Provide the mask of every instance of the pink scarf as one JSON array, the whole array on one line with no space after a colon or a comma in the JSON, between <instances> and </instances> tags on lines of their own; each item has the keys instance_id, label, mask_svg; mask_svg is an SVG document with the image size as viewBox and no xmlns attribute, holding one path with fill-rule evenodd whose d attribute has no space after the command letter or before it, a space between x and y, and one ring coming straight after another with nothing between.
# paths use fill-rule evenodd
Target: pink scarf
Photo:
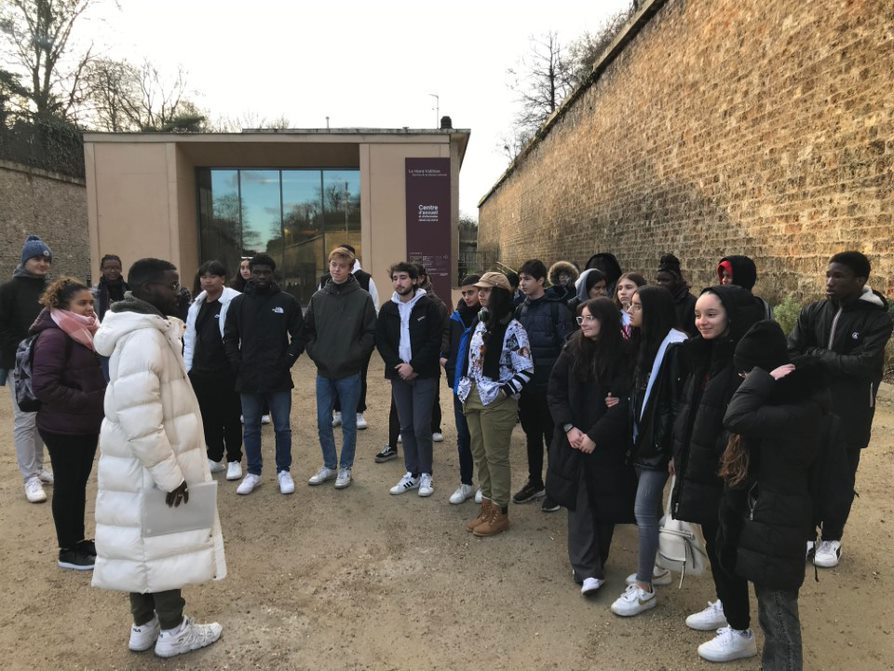
<instances>
[{"instance_id":1,"label":"pink scarf","mask_svg":"<svg viewBox=\"0 0 894 671\"><path fill-rule=\"evenodd\" d=\"M70 311L53 308L50 311L51 318L57 326L75 341L94 351L93 337L99 326L95 315L87 316L83 316Z\"/></svg>"}]
</instances>

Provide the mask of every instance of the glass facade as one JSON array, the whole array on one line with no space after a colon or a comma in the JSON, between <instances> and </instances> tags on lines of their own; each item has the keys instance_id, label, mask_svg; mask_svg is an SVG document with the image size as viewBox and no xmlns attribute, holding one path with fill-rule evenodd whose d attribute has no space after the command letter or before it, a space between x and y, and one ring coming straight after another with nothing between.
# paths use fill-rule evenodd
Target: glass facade
<instances>
[{"instance_id":1,"label":"glass facade","mask_svg":"<svg viewBox=\"0 0 894 671\"><path fill-rule=\"evenodd\" d=\"M197 173L201 260L220 259L234 275L242 258L264 252L277 262L276 274L281 287L306 304L317 287L320 276L327 272L327 256L331 248L340 243L350 243L361 256L360 231L360 176L358 169L229 169L199 168Z\"/></svg>"}]
</instances>

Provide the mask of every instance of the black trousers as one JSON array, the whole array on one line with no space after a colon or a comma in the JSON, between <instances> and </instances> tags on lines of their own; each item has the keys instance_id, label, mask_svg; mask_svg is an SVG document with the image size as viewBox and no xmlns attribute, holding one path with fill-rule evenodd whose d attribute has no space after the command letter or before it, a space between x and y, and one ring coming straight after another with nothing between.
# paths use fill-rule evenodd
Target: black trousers
<instances>
[{"instance_id":1,"label":"black trousers","mask_svg":"<svg viewBox=\"0 0 894 671\"><path fill-rule=\"evenodd\" d=\"M842 540L844 528L849 517L855 495L856 474L858 469L862 450L860 448L848 447L846 451L848 470L840 474L841 479L840 490L842 494L840 501L836 500L837 504L826 511L825 518L822 522L822 540Z\"/></svg>"},{"instance_id":2,"label":"black trousers","mask_svg":"<svg viewBox=\"0 0 894 671\"><path fill-rule=\"evenodd\" d=\"M747 580L735 575L728 574L721 566L717 554L718 549L716 540L719 524L715 521L701 524L706 546L706 551L711 567L717 597L722 601L725 618L733 629L742 630L748 629L750 625L749 593Z\"/></svg>"},{"instance_id":3,"label":"black trousers","mask_svg":"<svg viewBox=\"0 0 894 671\"><path fill-rule=\"evenodd\" d=\"M526 388L522 391L519 402L519 414L521 424L526 436L528 464L529 468L529 480L533 483L542 487L543 483L543 476L544 448L548 447L553 437L554 429L554 423L549 409L545 390L530 390Z\"/></svg>"},{"instance_id":4,"label":"black trousers","mask_svg":"<svg viewBox=\"0 0 894 671\"><path fill-rule=\"evenodd\" d=\"M39 429L39 433L49 452L54 474L54 482L51 505L59 549L71 549L80 541L85 539L85 527L84 523L87 481L91 472L98 441L98 434L80 435L67 435L50 433Z\"/></svg>"},{"instance_id":5,"label":"black trousers","mask_svg":"<svg viewBox=\"0 0 894 671\"><path fill-rule=\"evenodd\" d=\"M183 610L185 606L185 601L182 597L180 588L156 593L130 593L130 602L134 625L139 626L149 623L157 613L161 629L169 630L178 627L183 619Z\"/></svg>"},{"instance_id":6,"label":"black trousers","mask_svg":"<svg viewBox=\"0 0 894 671\"><path fill-rule=\"evenodd\" d=\"M240 420L241 410L241 402L239 394L235 390L235 377L228 368L221 372L190 371L189 376L200 407L208 458L218 463L226 454L227 462L242 460L242 428Z\"/></svg>"},{"instance_id":7,"label":"black trousers","mask_svg":"<svg viewBox=\"0 0 894 671\"><path fill-rule=\"evenodd\" d=\"M400 424L394 399L392 393L389 414L389 428L388 445L396 449L398 444L398 437L400 433ZM431 429L432 433L441 432L442 413L440 405L440 375L435 388L435 393L432 410Z\"/></svg>"}]
</instances>

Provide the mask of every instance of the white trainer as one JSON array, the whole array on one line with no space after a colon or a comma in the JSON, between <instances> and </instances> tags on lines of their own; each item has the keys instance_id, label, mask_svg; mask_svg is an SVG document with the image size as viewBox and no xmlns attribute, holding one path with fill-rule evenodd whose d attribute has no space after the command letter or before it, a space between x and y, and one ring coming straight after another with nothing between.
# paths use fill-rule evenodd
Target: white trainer
<instances>
[{"instance_id":1,"label":"white trainer","mask_svg":"<svg viewBox=\"0 0 894 671\"><path fill-rule=\"evenodd\" d=\"M293 479L288 471L282 470L277 475L281 494L286 495L294 493L295 489L295 485Z\"/></svg>"},{"instance_id":2,"label":"white trainer","mask_svg":"<svg viewBox=\"0 0 894 671\"><path fill-rule=\"evenodd\" d=\"M266 414L261 416L261 424L269 425L272 421L272 418L270 414Z\"/></svg>"},{"instance_id":3,"label":"white trainer","mask_svg":"<svg viewBox=\"0 0 894 671\"><path fill-rule=\"evenodd\" d=\"M474 503L480 505L483 501L483 495L482 491L479 487L475 494Z\"/></svg>"},{"instance_id":4,"label":"white trainer","mask_svg":"<svg viewBox=\"0 0 894 671\"><path fill-rule=\"evenodd\" d=\"M617 599L613 603L610 608L611 612L619 616L626 617L631 617L655 607L657 603L656 595L654 589L651 592L644 590L636 584L628 585L624 593Z\"/></svg>"},{"instance_id":5,"label":"white trainer","mask_svg":"<svg viewBox=\"0 0 894 671\"><path fill-rule=\"evenodd\" d=\"M364 417L363 413L357 413L356 418L356 428L359 430L364 430L368 428L368 422Z\"/></svg>"},{"instance_id":6,"label":"white trainer","mask_svg":"<svg viewBox=\"0 0 894 671\"><path fill-rule=\"evenodd\" d=\"M335 469L330 469L324 466L319 469L320 470L308 479L308 484L312 486L317 486L335 477L337 473Z\"/></svg>"},{"instance_id":7,"label":"white trainer","mask_svg":"<svg viewBox=\"0 0 894 671\"><path fill-rule=\"evenodd\" d=\"M180 626L175 629L161 631L156 642L154 651L157 656L166 658L182 654L211 645L221 637L222 627L219 623L199 624L192 623L189 617L185 617Z\"/></svg>"},{"instance_id":8,"label":"white trainer","mask_svg":"<svg viewBox=\"0 0 894 671\"><path fill-rule=\"evenodd\" d=\"M750 629L744 630L734 630L729 625L718 629L715 638L698 646L698 653L703 659L714 662L724 662L756 656L757 652L756 642Z\"/></svg>"},{"instance_id":9,"label":"white trainer","mask_svg":"<svg viewBox=\"0 0 894 671\"><path fill-rule=\"evenodd\" d=\"M154 646L158 638L160 631L160 624L156 615L151 621L140 626L132 625L130 635L128 647L131 651L140 652L148 650Z\"/></svg>"},{"instance_id":10,"label":"white trainer","mask_svg":"<svg viewBox=\"0 0 894 671\"><path fill-rule=\"evenodd\" d=\"M213 475L214 474L222 472L227 469L222 460L218 462L208 459L208 463L210 471Z\"/></svg>"},{"instance_id":11,"label":"white trainer","mask_svg":"<svg viewBox=\"0 0 894 671\"><path fill-rule=\"evenodd\" d=\"M475 490L472 485L460 484L460 485L449 498L449 503L456 505L461 504L475 495Z\"/></svg>"},{"instance_id":12,"label":"white trainer","mask_svg":"<svg viewBox=\"0 0 894 671\"><path fill-rule=\"evenodd\" d=\"M335 428L342 424L342 413L339 411L334 411L332 415L332 427Z\"/></svg>"},{"instance_id":13,"label":"white trainer","mask_svg":"<svg viewBox=\"0 0 894 671\"><path fill-rule=\"evenodd\" d=\"M581 590L580 591L582 596L589 596L594 594L605 584L605 580L591 577L583 579Z\"/></svg>"},{"instance_id":14,"label":"white trainer","mask_svg":"<svg viewBox=\"0 0 894 671\"><path fill-rule=\"evenodd\" d=\"M339 468L334 487L337 489L343 489L349 487L352 482L352 468Z\"/></svg>"},{"instance_id":15,"label":"white trainer","mask_svg":"<svg viewBox=\"0 0 894 671\"><path fill-rule=\"evenodd\" d=\"M399 495L413 489L417 489L419 486L419 478L414 478L410 472L406 472L399 482L389 490L391 495Z\"/></svg>"},{"instance_id":16,"label":"white trainer","mask_svg":"<svg viewBox=\"0 0 894 671\"><path fill-rule=\"evenodd\" d=\"M38 476L32 476L25 482L24 487L26 497L29 502L34 503L39 503L47 501L47 497L40 479Z\"/></svg>"},{"instance_id":17,"label":"white trainer","mask_svg":"<svg viewBox=\"0 0 894 671\"><path fill-rule=\"evenodd\" d=\"M45 468L42 468L38 475L39 481L44 485L52 486L54 483L54 477L53 473L49 471Z\"/></svg>"},{"instance_id":18,"label":"white trainer","mask_svg":"<svg viewBox=\"0 0 894 671\"><path fill-rule=\"evenodd\" d=\"M427 497L432 495L434 491L432 476L427 473L422 473L419 480L418 496L423 497Z\"/></svg>"},{"instance_id":19,"label":"white trainer","mask_svg":"<svg viewBox=\"0 0 894 671\"><path fill-rule=\"evenodd\" d=\"M236 493L240 495L249 495L255 488L259 487L261 483L261 479L259 475L247 473L236 489Z\"/></svg>"},{"instance_id":20,"label":"white trainer","mask_svg":"<svg viewBox=\"0 0 894 671\"><path fill-rule=\"evenodd\" d=\"M232 461L227 464L226 481L233 481L237 480L241 478L243 474L240 461Z\"/></svg>"},{"instance_id":21,"label":"white trainer","mask_svg":"<svg viewBox=\"0 0 894 671\"><path fill-rule=\"evenodd\" d=\"M671 572L667 569L662 568L657 565L653 567L652 579L651 584L654 586L662 586L669 585L672 581L672 577ZM633 573L626 577L626 584L629 585L636 583L636 573Z\"/></svg>"},{"instance_id":22,"label":"white trainer","mask_svg":"<svg viewBox=\"0 0 894 671\"><path fill-rule=\"evenodd\" d=\"M814 558L814 563L817 567L828 568L832 568L838 565L841 555L841 544L838 540L832 541L822 540L816 548Z\"/></svg>"},{"instance_id":23,"label":"white trainer","mask_svg":"<svg viewBox=\"0 0 894 671\"><path fill-rule=\"evenodd\" d=\"M703 631L708 631L717 630L728 625L727 621L724 614L722 602L719 600L712 602L708 601L708 606L703 610L687 617L685 622L687 626L693 629Z\"/></svg>"},{"instance_id":24,"label":"white trainer","mask_svg":"<svg viewBox=\"0 0 894 671\"><path fill-rule=\"evenodd\" d=\"M815 553L815 541L807 541L806 548L806 552L805 556L806 560L810 560Z\"/></svg>"},{"instance_id":25,"label":"white trainer","mask_svg":"<svg viewBox=\"0 0 894 671\"><path fill-rule=\"evenodd\" d=\"M443 433L441 432L433 432L432 437L432 441L436 443L443 442L444 438Z\"/></svg>"}]
</instances>

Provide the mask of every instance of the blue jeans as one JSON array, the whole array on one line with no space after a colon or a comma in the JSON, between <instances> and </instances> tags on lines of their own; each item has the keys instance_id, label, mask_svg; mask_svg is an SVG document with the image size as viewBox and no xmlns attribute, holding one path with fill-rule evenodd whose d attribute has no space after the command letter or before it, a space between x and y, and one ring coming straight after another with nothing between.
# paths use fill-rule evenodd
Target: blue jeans
<instances>
[{"instance_id":1,"label":"blue jeans","mask_svg":"<svg viewBox=\"0 0 894 671\"><path fill-rule=\"evenodd\" d=\"M460 470L461 484L472 485L474 459L471 452L471 439L467 420L464 414L462 403L454 393L453 398L455 423L457 434L457 442Z\"/></svg>"},{"instance_id":2,"label":"blue jeans","mask_svg":"<svg viewBox=\"0 0 894 671\"><path fill-rule=\"evenodd\" d=\"M243 432L244 444L248 465L248 472L257 475L261 474L262 466L261 443L261 417L265 403L269 407L272 417L275 435L275 459L277 472L289 470L292 462L290 416L292 398L290 390L277 392L241 393L241 401L244 427Z\"/></svg>"},{"instance_id":3,"label":"blue jeans","mask_svg":"<svg viewBox=\"0 0 894 671\"><path fill-rule=\"evenodd\" d=\"M336 397L339 401L342 414L342 425L343 443L340 464L341 468L352 468L356 446L356 414L362 386L360 372L353 375L337 379L327 378L318 374L316 380L317 418L318 434L325 467L334 470L339 462L336 450L332 422L332 413Z\"/></svg>"},{"instance_id":4,"label":"blue jeans","mask_svg":"<svg viewBox=\"0 0 894 671\"><path fill-rule=\"evenodd\" d=\"M638 481L634 509L638 530L639 541L636 579L640 582L651 584L654 565L659 543L659 519L663 490L669 475L667 469L657 470L636 467Z\"/></svg>"}]
</instances>

